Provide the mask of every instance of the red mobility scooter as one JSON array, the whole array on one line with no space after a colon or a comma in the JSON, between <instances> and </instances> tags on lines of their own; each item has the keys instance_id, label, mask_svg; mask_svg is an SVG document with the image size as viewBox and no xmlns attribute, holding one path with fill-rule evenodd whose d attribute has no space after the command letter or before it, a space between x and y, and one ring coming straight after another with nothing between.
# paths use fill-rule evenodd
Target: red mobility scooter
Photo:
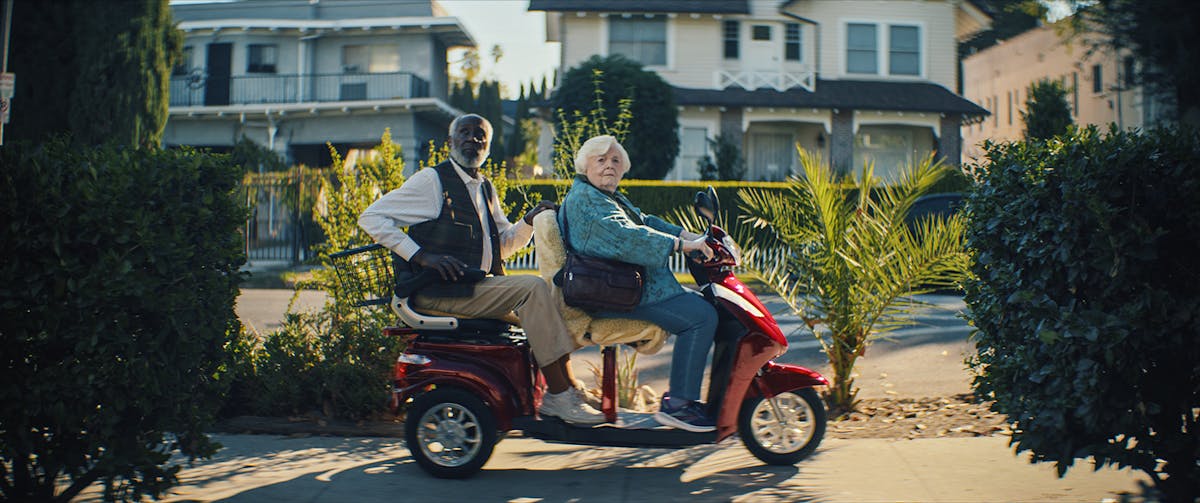
<instances>
[{"instance_id":1,"label":"red mobility scooter","mask_svg":"<svg viewBox=\"0 0 1200 503\"><path fill-rule=\"evenodd\" d=\"M657 425L651 414L617 413L615 350L604 348L601 409L608 423L594 426L576 426L552 417L539 417L536 412L545 388L522 331L503 321L432 316L414 311L406 298L390 298L390 304L406 326L386 328L384 333L405 339L408 348L396 359L391 405L396 412L406 410L406 442L417 464L434 477L463 478L475 474L490 457L497 442L510 430L521 430L527 436L547 441L606 446L681 447L718 442L737 433L752 455L771 465L792 465L812 453L821 442L826 426L826 411L815 387L829 385L821 374L800 366L776 363L772 360L786 351L787 341L774 318L750 290L731 273L740 260L740 251L724 230L713 223L720 207L714 189L696 194L696 210L708 223L707 242L714 252L713 258L701 264L689 259L689 268L704 297L716 307L719 317L712 358L707 403L718 427L715 432L697 433ZM377 245L342 252L332 257L340 274L346 268L362 267L360 259L371 251L383 258ZM362 301L362 305L388 303L389 298ZM477 281L483 271L474 271ZM431 273L426 281L437 281Z\"/></svg>"}]
</instances>

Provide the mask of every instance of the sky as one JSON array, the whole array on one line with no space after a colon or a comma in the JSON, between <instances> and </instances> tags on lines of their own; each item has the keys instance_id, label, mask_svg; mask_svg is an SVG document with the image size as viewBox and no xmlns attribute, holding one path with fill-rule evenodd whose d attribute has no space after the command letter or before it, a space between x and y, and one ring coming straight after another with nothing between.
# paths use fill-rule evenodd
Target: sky
<instances>
[{"instance_id":1,"label":"sky","mask_svg":"<svg viewBox=\"0 0 1200 503\"><path fill-rule=\"evenodd\" d=\"M527 12L528 0L437 0L449 15L456 17L475 40L481 57L482 67L481 78L501 81L505 98L515 98L522 84L541 81L544 75L549 82L558 65L560 43L545 43L545 29L544 12ZM498 63L493 63L490 56L492 46L499 44L505 54ZM451 58L457 57L458 53L453 51Z\"/></svg>"}]
</instances>

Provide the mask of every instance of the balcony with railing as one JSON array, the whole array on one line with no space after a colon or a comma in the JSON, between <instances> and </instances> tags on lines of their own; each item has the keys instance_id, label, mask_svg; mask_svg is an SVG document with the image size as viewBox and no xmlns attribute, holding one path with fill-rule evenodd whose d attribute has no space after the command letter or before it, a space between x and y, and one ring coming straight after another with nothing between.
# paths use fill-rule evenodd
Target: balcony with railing
<instances>
[{"instance_id":1,"label":"balcony with railing","mask_svg":"<svg viewBox=\"0 0 1200 503\"><path fill-rule=\"evenodd\" d=\"M715 77L718 89L722 89L732 86L741 87L748 90L753 90L761 88L770 88L781 92L797 87L802 88L811 92L815 91L815 72L809 69L798 71L750 70L716 70Z\"/></svg>"},{"instance_id":2,"label":"balcony with railing","mask_svg":"<svg viewBox=\"0 0 1200 503\"><path fill-rule=\"evenodd\" d=\"M221 77L207 74L201 71L195 71L189 74L171 77L169 106L178 107L297 103L308 102L334 102L417 98L430 96L429 82L416 75L406 72L380 73L301 74L259 74Z\"/></svg>"}]
</instances>

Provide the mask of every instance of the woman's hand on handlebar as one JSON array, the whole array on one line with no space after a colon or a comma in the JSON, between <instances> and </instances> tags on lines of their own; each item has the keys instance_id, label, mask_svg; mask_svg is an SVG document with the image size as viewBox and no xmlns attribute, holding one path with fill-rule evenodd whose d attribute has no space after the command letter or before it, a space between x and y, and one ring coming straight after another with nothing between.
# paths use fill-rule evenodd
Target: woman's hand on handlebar
<instances>
[{"instance_id":1,"label":"woman's hand on handlebar","mask_svg":"<svg viewBox=\"0 0 1200 503\"><path fill-rule=\"evenodd\" d=\"M700 236L696 239L686 239L682 240L682 252L688 257L701 263L711 260L714 255L714 251L707 245L705 236Z\"/></svg>"}]
</instances>

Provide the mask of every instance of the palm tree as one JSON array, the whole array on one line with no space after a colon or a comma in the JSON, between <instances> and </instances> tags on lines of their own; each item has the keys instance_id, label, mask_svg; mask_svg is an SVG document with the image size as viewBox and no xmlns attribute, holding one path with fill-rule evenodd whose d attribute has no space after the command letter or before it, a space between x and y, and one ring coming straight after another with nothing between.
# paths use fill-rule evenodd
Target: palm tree
<instances>
[{"instance_id":1,"label":"palm tree","mask_svg":"<svg viewBox=\"0 0 1200 503\"><path fill-rule=\"evenodd\" d=\"M908 224L905 217L915 201L951 170L931 157L901 170L898 182L887 186L874 176L872 163L865 164L858 178L838 175L818 157L800 150L803 177L789 177L787 191L770 192L759 189L741 189L739 195L743 214L737 234L745 245L746 266L778 293L798 316L808 324L826 352L834 374L829 397L831 404L844 410L854 409L858 389L854 387L853 366L874 338L905 323L905 315L919 304L911 296L953 286L966 275L969 261L964 242L965 215L957 214L947 217L930 216ZM787 250L782 261L777 258L779 249Z\"/></svg>"}]
</instances>

